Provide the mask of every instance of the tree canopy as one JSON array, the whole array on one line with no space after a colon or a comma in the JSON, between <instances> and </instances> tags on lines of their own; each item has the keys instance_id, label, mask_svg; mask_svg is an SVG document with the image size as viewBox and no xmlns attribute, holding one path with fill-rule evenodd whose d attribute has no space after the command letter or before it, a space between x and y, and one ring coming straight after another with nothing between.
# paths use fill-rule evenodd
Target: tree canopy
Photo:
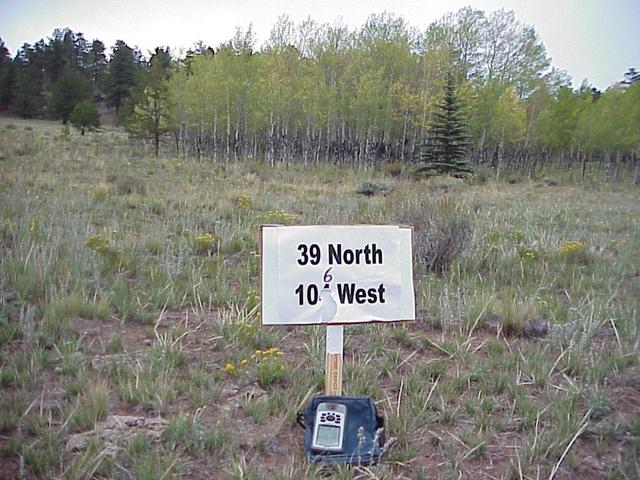
<instances>
[{"instance_id":1,"label":"tree canopy","mask_svg":"<svg viewBox=\"0 0 640 480\"><path fill-rule=\"evenodd\" d=\"M146 57L120 39L108 51L100 40L90 40L69 29L56 29L50 38L22 46L12 60L0 40L0 107L25 117L48 116L66 121L76 104L91 97L113 109L132 134L152 141L157 154L162 138L170 136L178 154L186 156L263 159L269 163L299 161L306 163L331 162L359 165L380 162L410 162L417 157L436 117L443 113L441 101L447 94L448 77L455 83L455 100L464 106L465 132L469 133L467 155L473 163L534 169L549 162L630 161L638 156L637 86L640 79L635 69L629 69L621 83L601 93L587 83L574 90L566 73L553 68L543 44L532 26L521 23L511 11L499 10L488 13L467 6L418 30L401 17L388 13L371 15L362 26L354 30L340 24L320 24L311 19L297 24L285 15L277 20L265 44L257 48L252 29L238 29L232 38L215 48L198 43L182 58L174 58L168 49L158 48Z\"/></svg>"}]
</instances>

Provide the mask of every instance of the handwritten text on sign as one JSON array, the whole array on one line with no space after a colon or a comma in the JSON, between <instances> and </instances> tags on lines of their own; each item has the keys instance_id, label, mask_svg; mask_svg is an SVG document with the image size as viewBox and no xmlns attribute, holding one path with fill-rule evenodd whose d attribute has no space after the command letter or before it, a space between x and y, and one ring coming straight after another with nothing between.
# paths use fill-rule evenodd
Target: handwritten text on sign
<instances>
[{"instance_id":1,"label":"handwritten text on sign","mask_svg":"<svg viewBox=\"0 0 640 480\"><path fill-rule=\"evenodd\" d=\"M394 226L304 226L300 227L266 226L262 227L262 324L332 324L380 321L414 320L415 315L412 272L411 229Z\"/></svg>"}]
</instances>

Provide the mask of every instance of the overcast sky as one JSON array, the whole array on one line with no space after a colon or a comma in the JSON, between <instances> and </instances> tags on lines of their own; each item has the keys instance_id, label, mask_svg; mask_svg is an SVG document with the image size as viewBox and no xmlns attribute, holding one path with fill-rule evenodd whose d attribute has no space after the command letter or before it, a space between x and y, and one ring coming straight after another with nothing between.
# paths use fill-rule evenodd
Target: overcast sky
<instances>
[{"instance_id":1,"label":"overcast sky","mask_svg":"<svg viewBox=\"0 0 640 480\"><path fill-rule=\"evenodd\" d=\"M138 46L145 54L157 46L169 46L173 49L189 48L198 40L215 47L232 37L237 27L252 24L259 44L266 39L278 16L285 13L296 23L309 17L321 23L341 21L352 28L361 26L371 13L388 12L403 16L409 24L423 31L433 20L468 5L488 12L501 8L513 9L518 19L526 24L534 25L555 66L567 70L577 87L584 77L602 90L620 78L631 65L640 69L640 0L334 0L54 0L0 0L0 35L13 55L24 42L33 43L50 35L55 28L68 27L75 32L82 32L88 40L99 39L109 48L120 38L131 46Z\"/></svg>"}]
</instances>

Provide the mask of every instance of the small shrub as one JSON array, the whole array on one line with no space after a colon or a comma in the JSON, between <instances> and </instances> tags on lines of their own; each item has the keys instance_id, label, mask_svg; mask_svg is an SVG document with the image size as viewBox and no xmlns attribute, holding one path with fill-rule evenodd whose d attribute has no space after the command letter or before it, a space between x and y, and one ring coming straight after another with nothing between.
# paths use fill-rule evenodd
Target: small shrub
<instances>
[{"instance_id":1,"label":"small shrub","mask_svg":"<svg viewBox=\"0 0 640 480\"><path fill-rule=\"evenodd\" d=\"M444 197L434 204L425 203L420 205L406 216L403 222L414 226L414 254L417 262L425 267L427 271L442 275L447 271L452 264L464 251L472 235L472 228L463 211L448 197Z\"/></svg>"},{"instance_id":2,"label":"small shrub","mask_svg":"<svg viewBox=\"0 0 640 480\"><path fill-rule=\"evenodd\" d=\"M388 193L392 188L385 182L369 181L365 181L358 184L355 191L358 194L366 196L372 196L377 194L381 194Z\"/></svg>"},{"instance_id":3,"label":"small shrub","mask_svg":"<svg viewBox=\"0 0 640 480\"><path fill-rule=\"evenodd\" d=\"M455 259L461 255L471 237L472 231L469 222L463 219L456 219L447 223L437 226L431 239L424 239L420 245L422 252L422 261L428 270L440 275L447 271Z\"/></svg>"},{"instance_id":4,"label":"small shrub","mask_svg":"<svg viewBox=\"0 0 640 480\"><path fill-rule=\"evenodd\" d=\"M70 115L69 120L74 127L80 131L81 135L85 135L85 130L95 130L100 124L100 115L94 102L89 100L84 100L75 105Z\"/></svg>"}]
</instances>

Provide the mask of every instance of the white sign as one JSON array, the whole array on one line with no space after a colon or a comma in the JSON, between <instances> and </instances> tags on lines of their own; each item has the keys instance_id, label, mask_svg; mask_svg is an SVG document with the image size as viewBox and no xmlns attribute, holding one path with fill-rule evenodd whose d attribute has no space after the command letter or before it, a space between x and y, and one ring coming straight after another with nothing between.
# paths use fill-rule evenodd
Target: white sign
<instances>
[{"instance_id":1,"label":"white sign","mask_svg":"<svg viewBox=\"0 0 640 480\"><path fill-rule=\"evenodd\" d=\"M415 305L412 263L412 231L411 227L366 225L358 226L266 226L261 227L261 244L262 274L261 279L262 323L268 325L336 324L415 320Z\"/></svg>"}]
</instances>

